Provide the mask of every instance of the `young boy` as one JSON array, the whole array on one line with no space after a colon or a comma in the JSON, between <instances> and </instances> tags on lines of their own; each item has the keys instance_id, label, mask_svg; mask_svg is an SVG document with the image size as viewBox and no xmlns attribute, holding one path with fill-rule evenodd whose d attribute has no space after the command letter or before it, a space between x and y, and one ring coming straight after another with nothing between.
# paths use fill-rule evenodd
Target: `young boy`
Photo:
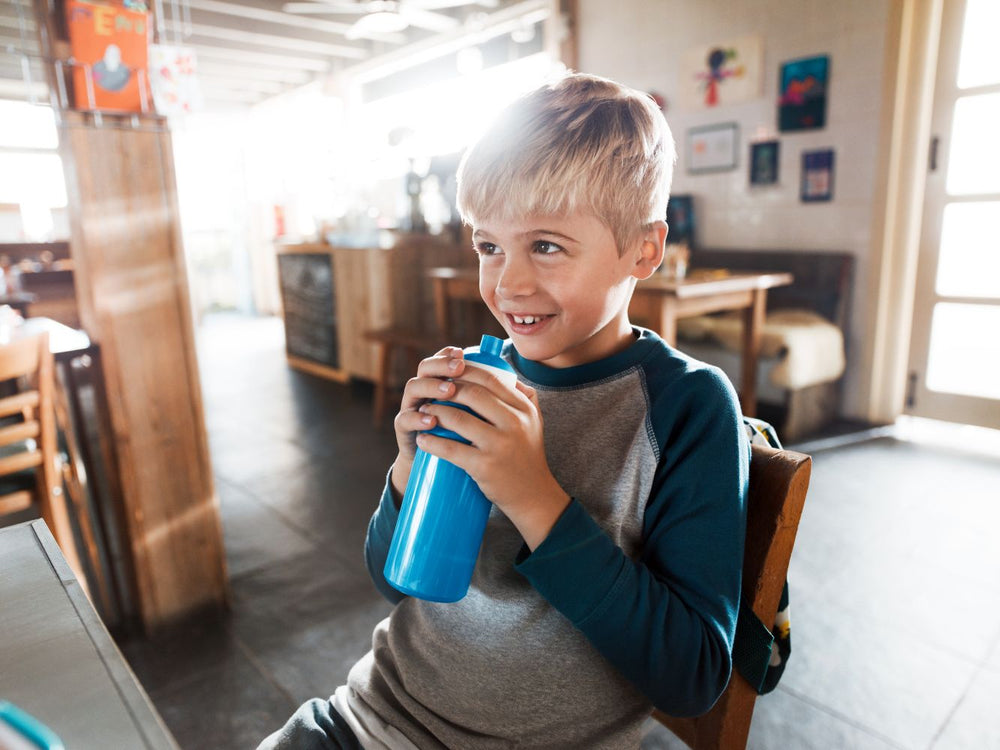
<instances>
[{"instance_id":1,"label":"young boy","mask_svg":"<svg viewBox=\"0 0 1000 750\"><path fill-rule=\"evenodd\" d=\"M666 232L665 211L675 155L672 136L651 98L601 78L572 74L515 102L465 156L460 172L459 203L479 256L481 297L510 336L503 353L520 375L515 392L477 368L465 368L460 348L449 348L424 361L406 386L395 428L400 451L368 531L365 560L377 587L397 607L373 632L373 646L329 701L312 700L261 747L470 748L637 748L641 725L654 706L673 716L707 712L728 683L739 601L749 452L734 391L719 371L686 357L628 319L628 304L637 280L649 277L661 263ZM469 594L454 604L436 604L405 596L387 585L382 570L417 446L466 470L494 503ZM469 445L425 434L437 423L469 439ZM437 403L434 399L463 403L483 418Z\"/></svg>"}]
</instances>

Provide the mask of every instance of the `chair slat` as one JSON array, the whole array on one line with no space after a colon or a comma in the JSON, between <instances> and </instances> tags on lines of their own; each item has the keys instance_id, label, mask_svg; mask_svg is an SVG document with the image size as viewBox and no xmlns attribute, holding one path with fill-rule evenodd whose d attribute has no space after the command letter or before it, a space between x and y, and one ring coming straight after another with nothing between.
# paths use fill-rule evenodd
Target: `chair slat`
<instances>
[{"instance_id":1,"label":"chair slat","mask_svg":"<svg viewBox=\"0 0 1000 750\"><path fill-rule=\"evenodd\" d=\"M0 417L3 417L21 413L26 409L32 409L38 406L39 402L39 393L33 390L20 393L0 399Z\"/></svg>"},{"instance_id":2,"label":"chair slat","mask_svg":"<svg viewBox=\"0 0 1000 750\"><path fill-rule=\"evenodd\" d=\"M6 515L22 511L27 509L33 505L33 496L31 492L26 490L19 490L0 496L0 515Z\"/></svg>"},{"instance_id":3,"label":"chair slat","mask_svg":"<svg viewBox=\"0 0 1000 750\"><path fill-rule=\"evenodd\" d=\"M30 420L25 422L11 425L6 427L0 428L0 446L7 446L27 440L37 438L40 432L40 426L38 421L34 420Z\"/></svg>"},{"instance_id":4,"label":"chair slat","mask_svg":"<svg viewBox=\"0 0 1000 750\"><path fill-rule=\"evenodd\" d=\"M0 476L6 475L36 467L41 466L43 462L43 457L41 451L37 450L31 450L0 458Z\"/></svg>"}]
</instances>

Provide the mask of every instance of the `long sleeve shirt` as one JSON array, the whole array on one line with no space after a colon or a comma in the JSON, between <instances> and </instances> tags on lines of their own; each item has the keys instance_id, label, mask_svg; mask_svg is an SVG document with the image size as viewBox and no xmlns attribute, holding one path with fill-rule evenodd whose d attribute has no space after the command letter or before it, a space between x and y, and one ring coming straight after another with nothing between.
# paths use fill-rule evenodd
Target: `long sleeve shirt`
<instances>
[{"instance_id":1,"label":"long sleeve shirt","mask_svg":"<svg viewBox=\"0 0 1000 750\"><path fill-rule=\"evenodd\" d=\"M468 596L456 603L438 604L404 596L386 582L382 572L398 513L387 483L366 539L366 561L378 589L398 606L374 631L372 651L353 668L347 683L364 704L422 748L578 747L597 748L637 747L641 723L653 706L673 715L696 715L709 709L728 683L740 592L749 450L733 388L718 370L681 355L648 330L636 329L637 340L626 350L601 361L559 370L522 358L508 343L503 352L524 381L538 391L550 470L572 499L546 539L531 553L509 520L493 509Z\"/></svg>"}]
</instances>

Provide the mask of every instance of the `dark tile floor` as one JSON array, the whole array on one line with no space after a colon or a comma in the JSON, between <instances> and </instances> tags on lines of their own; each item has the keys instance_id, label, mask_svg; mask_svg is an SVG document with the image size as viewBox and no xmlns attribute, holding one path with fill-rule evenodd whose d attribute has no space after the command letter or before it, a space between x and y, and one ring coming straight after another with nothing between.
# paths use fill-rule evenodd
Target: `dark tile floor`
<instances>
[{"instance_id":1,"label":"dark tile floor","mask_svg":"<svg viewBox=\"0 0 1000 750\"><path fill-rule=\"evenodd\" d=\"M368 647L371 629L390 609L371 585L361 559L365 528L395 451L391 429L374 430L370 420L370 391L360 386L340 386L286 368L281 323L276 320L212 315L199 330L199 352L207 420L232 585L232 610L228 615L192 618L152 641L124 642L122 649L183 749L251 749L304 699L330 694ZM750 739L751 748L914 748L1000 748L1000 723L996 718L1000 680L1000 454L974 453L903 439L885 429L805 445L814 456L813 479L790 570L794 654L779 690L758 702ZM644 750L681 747L674 738L650 722Z\"/></svg>"}]
</instances>

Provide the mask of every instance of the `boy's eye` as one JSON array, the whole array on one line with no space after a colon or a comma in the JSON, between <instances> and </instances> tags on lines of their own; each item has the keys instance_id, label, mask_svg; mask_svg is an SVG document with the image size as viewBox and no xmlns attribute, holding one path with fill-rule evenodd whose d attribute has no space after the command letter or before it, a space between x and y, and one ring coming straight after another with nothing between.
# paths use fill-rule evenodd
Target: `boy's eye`
<instances>
[{"instance_id":1,"label":"boy's eye","mask_svg":"<svg viewBox=\"0 0 1000 750\"><path fill-rule=\"evenodd\" d=\"M562 251L562 247L550 241L541 240L534 243L534 251L546 255L556 253Z\"/></svg>"},{"instance_id":2,"label":"boy's eye","mask_svg":"<svg viewBox=\"0 0 1000 750\"><path fill-rule=\"evenodd\" d=\"M486 242L478 242L474 244L475 251L481 256L494 255L501 252L499 247L492 243Z\"/></svg>"}]
</instances>

